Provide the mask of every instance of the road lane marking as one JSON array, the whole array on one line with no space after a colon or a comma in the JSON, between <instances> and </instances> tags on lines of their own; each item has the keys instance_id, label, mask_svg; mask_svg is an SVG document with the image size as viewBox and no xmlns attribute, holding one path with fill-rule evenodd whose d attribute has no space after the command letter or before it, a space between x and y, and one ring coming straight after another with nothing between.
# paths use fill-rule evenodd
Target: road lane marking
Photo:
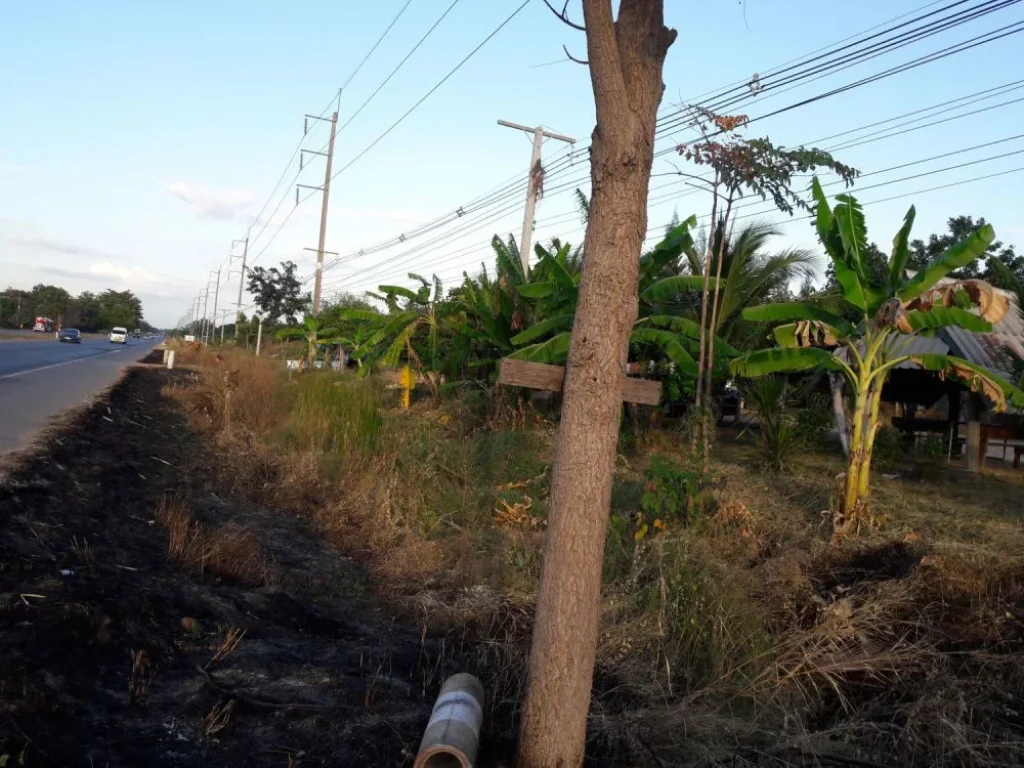
<instances>
[{"instance_id":1,"label":"road lane marking","mask_svg":"<svg viewBox=\"0 0 1024 768\"><path fill-rule=\"evenodd\" d=\"M99 353L92 355L84 356L73 359L35 368L4 375L0 375L0 381L20 377L29 374L88 360L93 360L99 357L126 351L126 348L122 348Z\"/></svg>"}]
</instances>

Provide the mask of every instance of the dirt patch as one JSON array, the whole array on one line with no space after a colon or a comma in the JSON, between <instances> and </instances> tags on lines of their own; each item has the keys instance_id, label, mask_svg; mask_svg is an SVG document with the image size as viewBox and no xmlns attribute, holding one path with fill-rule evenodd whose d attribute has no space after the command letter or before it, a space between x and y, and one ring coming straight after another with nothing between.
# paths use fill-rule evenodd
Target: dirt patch
<instances>
[{"instance_id":1,"label":"dirt patch","mask_svg":"<svg viewBox=\"0 0 1024 768\"><path fill-rule=\"evenodd\" d=\"M410 764L440 681L456 669L437 644L413 627L396 622L369 594L362 569L314 536L305 519L234 500L219 491L206 446L189 429L176 404L160 394L167 384L187 385L190 372L136 368L101 399L50 436L45 448L11 470L0 488L0 645L0 753L27 765L272 766L307 765L388 766Z\"/></svg>"}]
</instances>

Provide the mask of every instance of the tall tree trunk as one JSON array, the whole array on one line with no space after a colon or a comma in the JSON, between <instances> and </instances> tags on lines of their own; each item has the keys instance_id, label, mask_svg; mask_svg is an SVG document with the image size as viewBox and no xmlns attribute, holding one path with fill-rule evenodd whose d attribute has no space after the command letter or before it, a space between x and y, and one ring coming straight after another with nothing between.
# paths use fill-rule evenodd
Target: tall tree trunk
<instances>
[{"instance_id":1,"label":"tall tree trunk","mask_svg":"<svg viewBox=\"0 0 1024 768\"><path fill-rule=\"evenodd\" d=\"M557 437L545 558L539 593L517 759L519 768L572 768L582 764L597 639L603 551L610 508L613 472L621 413L621 392L628 352L628 337L638 312L638 264L647 226L647 202L657 110L663 94L662 69L667 51L677 35L663 24L663 0L621 0L616 22L610 0L582 0L597 121L591 144L592 195L579 297L566 369L562 414Z\"/></svg>"}]
</instances>

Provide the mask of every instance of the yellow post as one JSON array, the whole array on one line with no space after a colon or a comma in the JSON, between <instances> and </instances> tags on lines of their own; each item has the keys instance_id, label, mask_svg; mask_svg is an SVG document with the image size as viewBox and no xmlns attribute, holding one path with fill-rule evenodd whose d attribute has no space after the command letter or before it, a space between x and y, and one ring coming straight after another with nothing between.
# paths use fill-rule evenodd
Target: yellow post
<instances>
[{"instance_id":1,"label":"yellow post","mask_svg":"<svg viewBox=\"0 0 1024 768\"><path fill-rule=\"evenodd\" d=\"M400 381L402 388L402 405L404 409L409 409L411 398L411 393L415 383L414 376L411 367L407 365L401 370Z\"/></svg>"}]
</instances>

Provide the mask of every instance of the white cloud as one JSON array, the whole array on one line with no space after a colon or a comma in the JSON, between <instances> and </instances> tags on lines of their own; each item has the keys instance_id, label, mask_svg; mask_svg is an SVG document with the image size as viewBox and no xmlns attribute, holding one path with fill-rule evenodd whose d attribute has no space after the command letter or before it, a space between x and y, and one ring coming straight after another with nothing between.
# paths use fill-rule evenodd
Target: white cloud
<instances>
[{"instance_id":1,"label":"white cloud","mask_svg":"<svg viewBox=\"0 0 1024 768\"><path fill-rule=\"evenodd\" d=\"M119 281L123 284L140 286L144 285L149 287L163 285L169 282L166 277L152 272L142 267L121 264L111 261L104 261L90 264L88 270L89 275L98 278L112 278Z\"/></svg>"},{"instance_id":2,"label":"white cloud","mask_svg":"<svg viewBox=\"0 0 1024 768\"><path fill-rule=\"evenodd\" d=\"M181 181L175 181L166 186L166 192L183 201L200 217L221 220L231 220L236 218L256 200L255 195L249 191L237 188L215 191L193 186Z\"/></svg>"},{"instance_id":3,"label":"white cloud","mask_svg":"<svg viewBox=\"0 0 1024 768\"><path fill-rule=\"evenodd\" d=\"M75 244L59 242L37 237L10 237L10 242L17 245L54 253L77 256L102 256L106 255L93 249Z\"/></svg>"}]
</instances>

